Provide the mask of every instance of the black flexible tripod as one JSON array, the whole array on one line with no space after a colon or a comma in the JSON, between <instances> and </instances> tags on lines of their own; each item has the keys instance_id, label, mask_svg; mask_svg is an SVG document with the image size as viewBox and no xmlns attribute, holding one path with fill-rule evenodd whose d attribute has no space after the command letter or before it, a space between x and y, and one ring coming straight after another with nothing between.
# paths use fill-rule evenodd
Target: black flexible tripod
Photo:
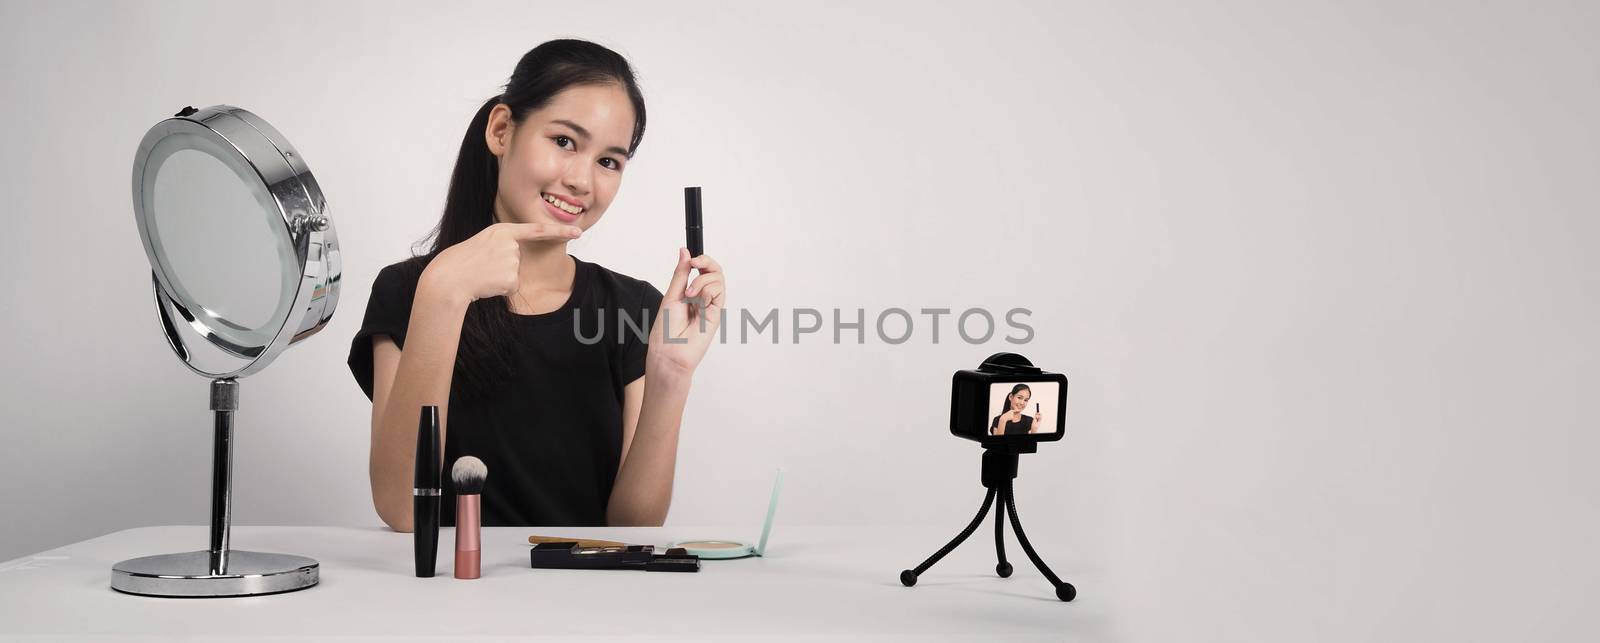
<instances>
[{"instance_id":1,"label":"black flexible tripod","mask_svg":"<svg viewBox=\"0 0 1600 643\"><path fill-rule=\"evenodd\" d=\"M1060 601L1072 601L1076 595L1075 586L1059 579L1038 556L1024 533L1016 510L1012 489L1012 480L1017 477L1018 454L1036 452L1036 444L985 445L982 470L982 483L988 490L978 513L973 519L956 537L913 570L903 570L900 575L901 582L908 587L915 586L919 576L956 548L974 532L985 518L998 495L1003 504L996 507L995 540L998 562L996 572L1002 578L1010 577L1013 569L1006 559L1003 539L1005 516L1009 512L1011 526L1024 551L1032 562L1053 585Z\"/></svg>"}]
</instances>

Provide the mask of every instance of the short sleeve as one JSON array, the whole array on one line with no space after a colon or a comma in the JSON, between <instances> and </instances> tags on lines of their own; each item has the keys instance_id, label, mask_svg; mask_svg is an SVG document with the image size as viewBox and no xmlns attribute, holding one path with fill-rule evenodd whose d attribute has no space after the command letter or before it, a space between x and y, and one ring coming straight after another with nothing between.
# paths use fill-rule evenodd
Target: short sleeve
<instances>
[{"instance_id":1,"label":"short sleeve","mask_svg":"<svg viewBox=\"0 0 1600 643\"><path fill-rule=\"evenodd\" d=\"M374 281L361 327L352 340L348 360L348 366L357 383L370 400L374 395L374 383L373 338L380 335L388 335L399 346L403 348L415 286L415 277L408 277L407 264L403 263L388 266L382 269Z\"/></svg>"},{"instance_id":2,"label":"short sleeve","mask_svg":"<svg viewBox=\"0 0 1600 643\"><path fill-rule=\"evenodd\" d=\"M645 319L646 337L640 337L635 333L623 333L621 369L623 385L630 384L645 374L648 345L648 332L651 328L663 297L662 293L648 282L640 281L637 290L634 304L625 313L631 315L636 319Z\"/></svg>"}]
</instances>

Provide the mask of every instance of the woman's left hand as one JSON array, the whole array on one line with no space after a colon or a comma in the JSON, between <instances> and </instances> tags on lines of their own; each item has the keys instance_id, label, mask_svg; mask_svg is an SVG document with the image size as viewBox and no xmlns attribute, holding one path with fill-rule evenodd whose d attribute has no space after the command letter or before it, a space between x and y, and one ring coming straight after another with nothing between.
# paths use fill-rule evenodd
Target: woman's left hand
<instances>
[{"instance_id":1,"label":"woman's left hand","mask_svg":"<svg viewBox=\"0 0 1600 643\"><path fill-rule=\"evenodd\" d=\"M687 249L680 246L678 262L653 324L648 343L648 360L653 364L689 373L698 366L713 338L717 335L726 301L725 277L721 266L709 254L690 258ZM691 267L700 273L690 283L689 274ZM691 305L693 299L698 299L699 306Z\"/></svg>"}]
</instances>

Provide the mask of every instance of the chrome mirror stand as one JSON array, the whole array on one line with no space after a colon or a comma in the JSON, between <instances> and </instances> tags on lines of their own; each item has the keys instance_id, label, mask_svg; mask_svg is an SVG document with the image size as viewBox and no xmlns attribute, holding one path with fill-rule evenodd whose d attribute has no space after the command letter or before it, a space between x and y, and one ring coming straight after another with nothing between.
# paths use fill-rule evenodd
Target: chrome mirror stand
<instances>
[{"instance_id":1,"label":"chrome mirror stand","mask_svg":"<svg viewBox=\"0 0 1600 643\"><path fill-rule=\"evenodd\" d=\"M210 407L214 414L214 437L209 550L149 556L122 561L113 567L111 585L115 590L131 594L170 597L215 597L260 595L287 592L314 586L319 581L319 563L314 559L292 555L229 550L231 516L231 464L234 415L238 407L239 382L233 378L220 378L210 382Z\"/></svg>"}]
</instances>

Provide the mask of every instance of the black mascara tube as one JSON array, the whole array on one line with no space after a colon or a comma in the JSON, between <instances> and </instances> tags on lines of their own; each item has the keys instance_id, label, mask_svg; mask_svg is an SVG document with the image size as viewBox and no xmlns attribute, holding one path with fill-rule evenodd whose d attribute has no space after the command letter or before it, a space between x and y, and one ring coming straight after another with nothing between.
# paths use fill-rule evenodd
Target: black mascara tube
<instances>
[{"instance_id":1,"label":"black mascara tube","mask_svg":"<svg viewBox=\"0 0 1600 643\"><path fill-rule=\"evenodd\" d=\"M440 519L440 510L442 477L440 467L440 427L438 406L423 406L419 422L415 464L413 529L416 577L435 577Z\"/></svg>"},{"instance_id":2,"label":"black mascara tube","mask_svg":"<svg viewBox=\"0 0 1600 643\"><path fill-rule=\"evenodd\" d=\"M701 187L684 187L686 223L686 244L691 258L703 255Z\"/></svg>"}]
</instances>

